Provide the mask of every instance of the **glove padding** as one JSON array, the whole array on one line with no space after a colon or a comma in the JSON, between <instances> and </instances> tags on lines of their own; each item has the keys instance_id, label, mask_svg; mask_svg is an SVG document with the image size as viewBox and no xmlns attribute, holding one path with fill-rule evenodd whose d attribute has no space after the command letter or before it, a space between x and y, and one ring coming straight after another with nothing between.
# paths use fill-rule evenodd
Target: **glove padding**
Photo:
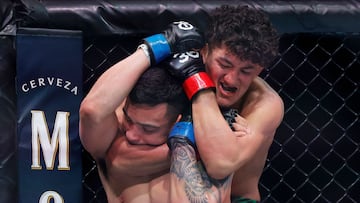
<instances>
[{"instance_id":1,"label":"glove padding","mask_svg":"<svg viewBox=\"0 0 360 203\"><path fill-rule=\"evenodd\" d=\"M174 54L173 57L169 58L165 62L168 66L168 70L173 76L177 78L183 83L183 87L187 97L191 100L195 94L202 90L208 89L210 88L215 90L214 84L205 71L205 67L201 58L200 52L196 51L186 51L188 52L178 53Z\"/></svg>"},{"instance_id":2,"label":"glove padding","mask_svg":"<svg viewBox=\"0 0 360 203\"><path fill-rule=\"evenodd\" d=\"M172 150L174 146L175 142L180 142L190 144L192 147L196 148L194 133L191 115L187 114L188 115L183 115L183 117L180 121L175 124L169 134L167 142L168 145L170 150Z\"/></svg>"},{"instance_id":3,"label":"glove padding","mask_svg":"<svg viewBox=\"0 0 360 203\"><path fill-rule=\"evenodd\" d=\"M156 64L169 56L174 53L183 52L188 50L199 49L203 47L205 43L203 35L201 31L190 23L185 21L177 21L179 22L174 22L170 24L166 30L159 34L153 35L144 39L143 42L148 48L151 64Z\"/></svg>"},{"instance_id":4,"label":"glove padding","mask_svg":"<svg viewBox=\"0 0 360 203\"><path fill-rule=\"evenodd\" d=\"M237 116L238 112L236 109L222 108L224 109L221 109L222 114L232 130L234 131L235 130L232 124L235 122L235 117Z\"/></svg>"}]
</instances>

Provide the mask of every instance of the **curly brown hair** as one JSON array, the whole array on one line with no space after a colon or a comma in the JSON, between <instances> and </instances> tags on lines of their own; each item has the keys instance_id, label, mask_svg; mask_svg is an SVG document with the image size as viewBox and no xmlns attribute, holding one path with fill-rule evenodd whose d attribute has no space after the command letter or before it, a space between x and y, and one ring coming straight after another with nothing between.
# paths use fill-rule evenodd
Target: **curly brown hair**
<instances>
[{"instance_id":1,"label":"curly brown hair","mask_svg":"<svg viewBox=\"0 0 360 203\"><path fill-rule=\"evenodd\" d=\"M272 25L267 15L262 11L257 9L253 9L247 6L237 6L223 5L213 10L213 11L210 15L210 20L208 29L206 31L206 41L209 45L210 51L214 48L224 45L233 53L243 60L250 60L252 63L261 65L263 67L268 67L278 54L279 38L277 31Z\"/></svg>"}]
</instances>

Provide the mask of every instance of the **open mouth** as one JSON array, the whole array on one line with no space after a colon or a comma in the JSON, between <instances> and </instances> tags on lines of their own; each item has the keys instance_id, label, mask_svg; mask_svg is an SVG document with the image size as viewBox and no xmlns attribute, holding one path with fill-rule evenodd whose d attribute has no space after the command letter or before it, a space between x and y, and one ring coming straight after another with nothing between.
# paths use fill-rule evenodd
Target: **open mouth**
<instances>
[{"instance_id":1,"label":"open mouth","mask_svg":"<svg viewBox=\"0 0 360 203\"><path fill-rule=\"evenodd\" d=\"M227 86L223 83L220 83L220 86L224 93L227 94L232 94L236 92L237 88L233 87Z\"/></svg>"}]
</instances>

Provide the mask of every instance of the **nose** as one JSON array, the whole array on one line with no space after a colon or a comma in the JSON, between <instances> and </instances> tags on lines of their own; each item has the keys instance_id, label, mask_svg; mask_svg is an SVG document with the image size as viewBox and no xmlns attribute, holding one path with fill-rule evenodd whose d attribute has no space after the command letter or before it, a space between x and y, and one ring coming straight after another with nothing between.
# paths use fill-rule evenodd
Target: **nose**
<instances>
[{"instance_id":1,"label":"nose","mask_svg":"<svg viewBox=\"0 0 360 203\"><path fill-rule=\"evenodd\" d=\"M125 124L125 135L127 139L130 144L142 144L141 141L141 137L137 130L135 125L131 124L127 124L126 126Z\"/></svg>"},{"instance_id":2,"label":"nose","mask_svg":"<svg viewBox=\"0 0 360 203\"><path fill-rule=\"evenodd\" d=\"M238 75L236 71L234 70L230 70L232 71L227 72L224 77L224 81L226 84L227 85L231 86L231 84L234 84L236 82Z\"/></svg>"}]
</instances>

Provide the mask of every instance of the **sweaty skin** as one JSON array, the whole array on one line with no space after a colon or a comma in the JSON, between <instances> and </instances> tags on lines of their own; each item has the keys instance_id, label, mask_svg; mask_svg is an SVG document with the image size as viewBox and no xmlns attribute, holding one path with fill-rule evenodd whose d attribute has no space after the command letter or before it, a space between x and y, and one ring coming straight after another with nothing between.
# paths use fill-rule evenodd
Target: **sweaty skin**
<instances>
[{"instance_id":1,"label":"sweaty skin","mask_svg":"<svg viewBox=\"0 0 360 203\"><path fill-rule=\"evenodd\" d=\"M242 61L230 53L226 52L226 49L220 48L212 51L211 55L204 50L203 57L205 62L212 65L212 69L207 71L217 87L216 95L213 91L205 91L198 95L193 101L193 117L195 129L195 135L199 153L208 174L212 177L220 180L230 175L234 172L231 188L231 195L236 196L240 196L260 201L260 197L258 185L266 160L269 148L272 142L277 128L280 124L283 116L283 102L279 96L264 80L257 76L263 68L246 61ZM238 109L239 114L236 118L233 124L234 132L230 129L227 123L223 118L218 107L218 103L222 105ZM151 192L150 197L163 196L167 194L166 187L158 187L166 185L161 180L165 175L152 181L150 185L155 186ZM146 156L151 159L155 157ZM235 96L238 100L233 99Z\"/></svg>"}]
</instances>

